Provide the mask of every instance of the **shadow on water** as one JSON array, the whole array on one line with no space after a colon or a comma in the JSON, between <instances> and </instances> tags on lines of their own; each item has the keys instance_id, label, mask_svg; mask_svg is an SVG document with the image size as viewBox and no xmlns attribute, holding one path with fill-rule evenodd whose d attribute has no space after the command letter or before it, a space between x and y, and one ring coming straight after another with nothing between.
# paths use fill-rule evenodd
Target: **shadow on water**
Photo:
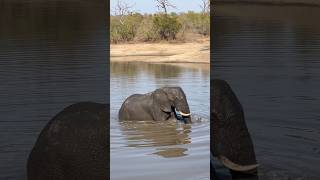
<instances>
[{"instance_id":1,"label":"shadow on water","mask_svg":"<svg viewBox=\"0 0 320 180\"><path fill-rule=\"evenodd\" d=\"M186 156L187 148L175 147L175 145L180 145L187 144L191 143L191 138L188 136L191 131L191 125L186 125L180 124L181 128L176 122L167 122L163 123L153 122L124 122L126 121L120 123L123 134L126 138L128 142L127 147L137 147L135 148L143 147L155 147L155 151L154 154L167 158L171 158L175 157Z\"/></svg>"},{"instance_id":2,"label":"shadow on water","mask_svg":"<svg viewBox=\"0 0 320 180\"><path fill-rule=\"evenodd\" d=\"M320 88L319 84L320 76L319 72L320 42L320 26L317 20L320 18L320 12L318 7L273 6L255 5L226 5L220 4L215 7L214 27L212 72L213 78L219 78L227 80L236 93L243 106L246 117L246 121L254 142L257 157L259 165L259 179L317 179L320 175L318 169L320 160L319 145L319 109L320 99L319 94Z\"/></svg>"},{"instance_id":3,"label":"shadow on water","mask_svg":"<svg viewBox=\"0 0 320 180\"><path fill-rule=\"evenodd\" d=\"M62 1L33 1L5 0L0 2L0 85L0 138L0 179L26 179L26 160L41 130L53 116L67 106L80 101L91 101L103 103L109 102L107 83L108 78L107 53L107 27L106 22L107 12L102 1L74 1L70 0Z\"/></svg>"}]
</instances>

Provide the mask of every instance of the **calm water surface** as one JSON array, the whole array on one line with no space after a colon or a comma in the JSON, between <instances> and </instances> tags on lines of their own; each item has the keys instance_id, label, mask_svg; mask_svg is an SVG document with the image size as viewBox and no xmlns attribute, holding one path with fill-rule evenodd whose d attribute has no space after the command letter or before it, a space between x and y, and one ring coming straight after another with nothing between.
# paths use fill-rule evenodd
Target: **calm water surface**
<instances>
[{"instance_id":1,"label":"calm water surface","mask_svg":"<svg viewBox=\"0 0 320 180\"><path fill-rule=\"evenodd\" d=\"M193 65L189 65L181 66L166 64L126 63L121 63L111 62L110 91L111 94L110 99L111 104L110 108L111 118L110 123L111 145L111 179L156 180L161 180L165 179L169 180L182 179L188 180L201 179L209 179L209 142L210 138L209 131L209 100L210 74L208 65L199 66ZM136 93L147 93L164 86L181 86L185 92L193 118L194 123L191 125L186 125L175 122L122 122L118 122L118 112L123 101L129 96Z\"/></svg>"},{"instance_id":2,"label":"calm water surface","mask_svg":"<svg viewBox=\"0 0 320 180\"><path fill-rule=\"evenodd\" d=\"M107 32L104 18L107 14L105 7L101 7L101 3L70 2L66 1L61 2L50 1L50 3L42 3L33 2L23 3L6 1L0 3L0 108L0 179L10 179L19 180L26 179L26 166L27 158L41 130L49 120L66 106L81 101L91 101L103 103L109 102L108 98L107 47Z\"/></svg>"},{"instance_id":3,"label":"calm water surface","mask_svg":"<svg viewBox=\"0 0 320 180\"><path fill-rule=\"evenodd\" d=\"M259 179L319 179L320 175L320 78L320 26L319 22L320 16L320 8L312 7L241 5L217 5L214 20L212 73L214 78L221 78L227 80L232 86L242 103L246 116L247 124L254 142L257 158L260 165Z\"/></svg>"}]
</instances>

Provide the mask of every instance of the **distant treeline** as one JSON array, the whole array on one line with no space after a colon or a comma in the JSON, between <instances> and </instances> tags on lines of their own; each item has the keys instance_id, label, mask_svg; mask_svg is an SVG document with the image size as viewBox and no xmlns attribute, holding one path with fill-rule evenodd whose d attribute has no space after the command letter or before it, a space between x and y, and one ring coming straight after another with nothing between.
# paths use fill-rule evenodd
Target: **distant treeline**
<instances>
[{"instance_id":1,"label":"distant treeline","mask_svg":"<svg viewBox=\"0 0 320 180\"><path fill-rule=\"evenodd\" d=\"M184 39L186 35L194 34L206 36L210 36L210 14L202 12L193 12L192 11L185 13L176 13L164 14L166 13L148 14L132 13L128 15L122 16L116 16L114 15L110 17L110 30L111 42L115 43L133 41L151 41Z\"/></svg>"}]
</instances>

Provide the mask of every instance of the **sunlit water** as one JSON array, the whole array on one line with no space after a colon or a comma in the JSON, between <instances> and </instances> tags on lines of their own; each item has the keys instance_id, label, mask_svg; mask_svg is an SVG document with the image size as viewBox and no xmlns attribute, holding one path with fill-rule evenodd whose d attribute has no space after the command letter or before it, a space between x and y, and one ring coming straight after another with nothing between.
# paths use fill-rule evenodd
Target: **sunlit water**
<instances>
[{"instance_id":1,"label":"sunlit water","mask_svg":"<svg viewBox=\"0 0 320 180\"><path fill-rule=\"evenodd\" d=\"M183 179L187 180L200 179L209 179L209 142L210 138L209 131L209 97L210 75L208 65L194 65L183 67L175 65L163 64L129 63L116 63L111 63L110 90L110 106L111 118L110 123L111 147L110 151L111 155L111 179L154 180L165 180ZM183 88L187 98L193 118L194 124L188 125L175 122L155 122L151 121L137 122L119 122L118 117L118 112L124 100L129 96L136 93L143 94L164 86L179 86Z\"/></svg>"},{"instance_id":2,"label":"sunlit water","mask_svg":"<svg viewBox=\"0 0 320 180\"><path fill-rule=\"evenodd\" d=\"M17 1L19 0L1 2L0 9L0 180L26 180L26 166L28 156L40 132L50 119L67 106L80 101L90 101L104 103L108 102L108 90L107 86L108 78L107 68L108 51L106 24L103 17L107 15L106 8L100 7L101 3L58 2L54 1L43 2Z\"/></svg>"},{"instance_id":3,"label":"sunlit water","mask_svg":"<svg viewBox=\"0 0 320 180\"><path fill-rule=\"evenodd\" d=\"M268 179L319 179L320 175L320 82L320 7L271 6L245 5L236 4L234 5L217 5L215 9L212 56L213 58L212 65L213 78L221 78L227 80L236 93L245 111L247 124L252 136L259 165L259 180Z\"/></svg>"}]
</instances>

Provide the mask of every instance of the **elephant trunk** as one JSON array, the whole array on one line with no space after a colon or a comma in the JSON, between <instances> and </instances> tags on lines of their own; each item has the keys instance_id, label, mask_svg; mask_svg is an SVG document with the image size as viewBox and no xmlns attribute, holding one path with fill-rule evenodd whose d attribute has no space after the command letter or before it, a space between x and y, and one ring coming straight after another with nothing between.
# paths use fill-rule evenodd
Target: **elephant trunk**
<instances>
[{"instance_id":1,"label":"elephant trunk","mask_svg":"<svg viewBox=\"0 0 320 180\"><path fill-rule=\"evenodd\" d=\"M239 101L235 94L231 88L228 83L222 80L213 80L213 94L211 115L213 122L213 127L211 130L213 137L211 140L211 144L213 151L214 156L218 157L224 165L232 170L241 172L248 171L256 172L258 166L255 155L253 143L250 134L246 125L244 113L242 106Z\"/></svg>"},{"instance_id":2,"label":"elephant trunk","mask_svg":"<svg viewBox=\"0 0 320 180\"><path fill-rule=\"evenodd\" d=\"M185 101L186 102L182 101L184 102L179 102L175 103L175 105L176 113L177 113L182 116L183 119L185 123L191 123L191 115L189 107L187 102Z\"/></svg>"}]
</instances>

